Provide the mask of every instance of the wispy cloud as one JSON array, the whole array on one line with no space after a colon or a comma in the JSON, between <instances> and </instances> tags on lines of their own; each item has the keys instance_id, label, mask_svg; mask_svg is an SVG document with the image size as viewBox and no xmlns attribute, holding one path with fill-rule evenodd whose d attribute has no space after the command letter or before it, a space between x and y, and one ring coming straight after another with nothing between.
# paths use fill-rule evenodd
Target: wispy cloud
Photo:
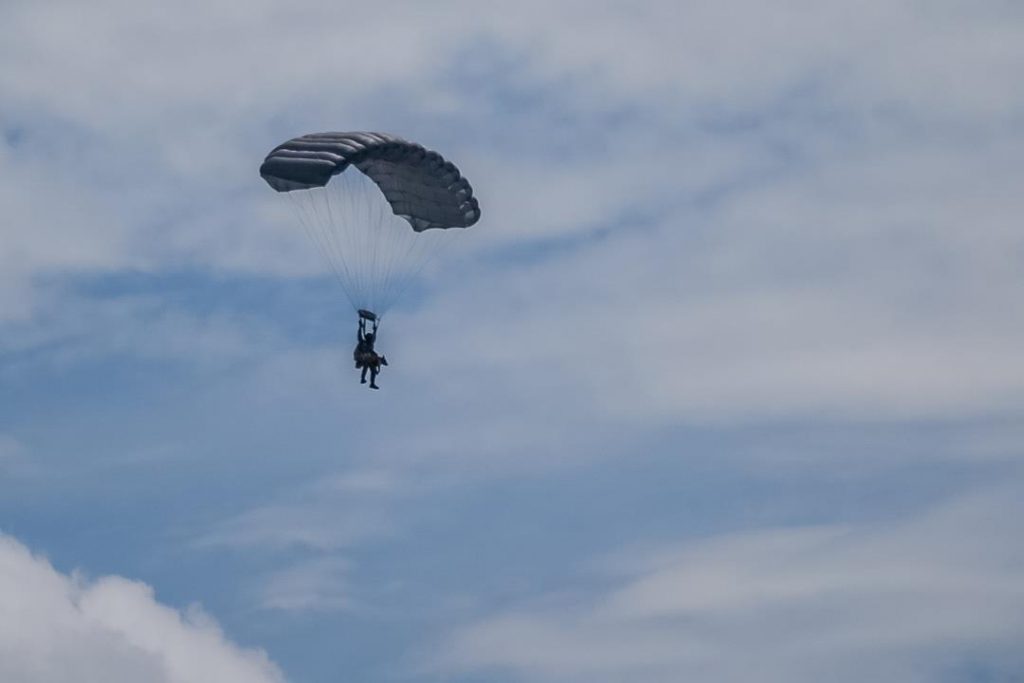
<instances>
[{"instance_id":1,"label":"wispy cloud","mask_svg":"<svg viewBox=\"0 0 1024 683\"><path fill-rule=\"evenodd\" d=\"M525 680L669 681L697 677L719 680L812 681L827 677L833 680L924 681L944 677L961 681L964 671L974 670L1014 678L1024 670L1017 645L1024 630L1024 585L1016 568L1022 559L1015 518L1021 511L1019 486L973 495L915 517L884 525L782 529L759 531L687 545L672 552L631 558L634 568L620 586L588 597L576 595L570 602L555 597L488 618L457 630L434 663L446 669L465 671L504 669Z\"/></svg>"},{"instance_id":2,"label":"wispy cloud","mask_svg":"<svg viewBox=\"0 0 1024 683\"><path fill-rule=\"evenodd\" d=\"M278 500L251 509L217 523L209 530L199 536L195 542L199 548L224 547L262 551L294 548L315 552L330 553L363 541L392 534L395 530L388 506L394 501L423 486L423 482L414 484L396 470L377 468L357 468L319 477L311 481L282 492Z\"/></svg>"},{"instance_id":3,"label":"wispy cloud","mask_svg":"<svg viewBox=\"0 0 1024 683\"><path fill-rule=\"evenodd\" d=\"M0 433L0 471L6 475L14 473L21 473L32 469L33 465L30 459L26 448L21 442L10 436Z\"/></svg>"},{"instance_id":4,"label":"wispy cloud","mask_svg":"<svg viewBox=\"0 0 1024 683\"><path fill-rule=\"evenodd\" d=\"M354 605L346 579L349 564L342 558L326 557L299 563L265 577L258 590L257 600L263 608L291 612L319 612L344 610Z\"/></svg>"},{"instance_id":5,"label":"wispy cloud","mask_svg":"<svg viewBox=\"0 0 1024 683\"><path fill-rule=\"evenodd\" d=\"M298 547L319 551L328 551L347 547L359 541L388 534L392 526L380 513L337 499L333 501L271 505L252 509L217 524L214 529L200 537L195 543L198 548L232 547L266 551L272 551Z\"/></svg>"}]
</instances>

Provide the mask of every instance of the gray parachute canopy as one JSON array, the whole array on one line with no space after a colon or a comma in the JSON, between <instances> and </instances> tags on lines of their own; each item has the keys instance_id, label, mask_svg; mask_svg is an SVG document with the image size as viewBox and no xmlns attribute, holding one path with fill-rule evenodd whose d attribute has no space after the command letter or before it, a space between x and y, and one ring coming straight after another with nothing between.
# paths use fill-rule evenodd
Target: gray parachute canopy
<instances>
[{"instance_id":1,"label":"gray parachute canopy","mask_svg":"<svg viewBox=\"0 0 1024 683\"><path fill-rule=\"evenodd\" d=\"M432 228L469 227L479 220L480 210L469 183L460 173L456 166L435 152L390 134L369 132L328 132L305 135L288 141L273 149L260 167L260 174L272 188L281 193L325 186L333 177L353 165L376 183L391 206L393 213L406 219L417 233Z\"/></svg>"}]
</instances>

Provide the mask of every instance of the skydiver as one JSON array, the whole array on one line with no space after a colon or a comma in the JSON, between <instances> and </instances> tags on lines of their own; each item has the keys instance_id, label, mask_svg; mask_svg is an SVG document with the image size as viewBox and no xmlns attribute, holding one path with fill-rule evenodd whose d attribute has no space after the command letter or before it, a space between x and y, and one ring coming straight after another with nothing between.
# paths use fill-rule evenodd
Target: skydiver
<instances>
[{"instance_id":1,"label":"skydiver","mask_svg":"<svg viewBox=\"0 0 1024 683\"><path fill-rule=\"evenodd\" d=\"M367 371L370 370L370 389L379 389L375 381L381 367L388 365L386 357L375 352L374 347L379 321L373 317L373 326L370 332L366 331L366 318L361 312L357 335L358 342L353 354L356 369L362 369L360 383L365 385Z\"/></svg>"}]
</instances>

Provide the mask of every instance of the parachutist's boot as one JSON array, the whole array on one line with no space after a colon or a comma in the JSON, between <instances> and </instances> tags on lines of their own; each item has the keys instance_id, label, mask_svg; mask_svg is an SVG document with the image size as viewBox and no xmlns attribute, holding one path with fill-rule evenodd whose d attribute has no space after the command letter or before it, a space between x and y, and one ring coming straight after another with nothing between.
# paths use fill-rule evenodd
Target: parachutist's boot
<instances>
[{"instance_id":1,"label":"parachutist's boot","mask_svg":"<svg viewBox=\"0 0 1024 683\"><path fill-rule=\"evenodd\" d=\"M366 380L365 378L361 378L360 383L362 384L366 384Z\"/></svg>"},{"instance_id":2,"label":"parachutist's boot","mask_svg":"<svg viewBox=\"0 0 1024 683\"><path fill-rule=\"evenodd\" d=\"M379 389L380 387L375 384L371 384L369 388L374 389Z\"/></svg>"}]
</instances>

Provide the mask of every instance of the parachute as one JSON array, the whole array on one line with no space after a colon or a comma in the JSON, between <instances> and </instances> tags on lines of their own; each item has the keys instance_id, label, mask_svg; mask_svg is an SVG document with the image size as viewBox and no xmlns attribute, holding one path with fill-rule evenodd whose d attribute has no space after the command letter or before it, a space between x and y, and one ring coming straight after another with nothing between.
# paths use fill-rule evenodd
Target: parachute
<instances>
[{"instance_id":1,"label":"parachute","mask_svg":"<svg viewBox=\"0 0 1024 683\"><path fill-rule=\"evenodd\" d=\"M273 189L289 199L303 229L323 255L355 310L382 316L405 291L424 266L449 240L456 228L469 228L480 219L480 209L471 187L456 166L432 150L390 134L367 132L330 132L305 135L280 144L269 153L260 168L260 175ZM347 171L351 165L360 172Z\"/></svg>"}]
</instances>

